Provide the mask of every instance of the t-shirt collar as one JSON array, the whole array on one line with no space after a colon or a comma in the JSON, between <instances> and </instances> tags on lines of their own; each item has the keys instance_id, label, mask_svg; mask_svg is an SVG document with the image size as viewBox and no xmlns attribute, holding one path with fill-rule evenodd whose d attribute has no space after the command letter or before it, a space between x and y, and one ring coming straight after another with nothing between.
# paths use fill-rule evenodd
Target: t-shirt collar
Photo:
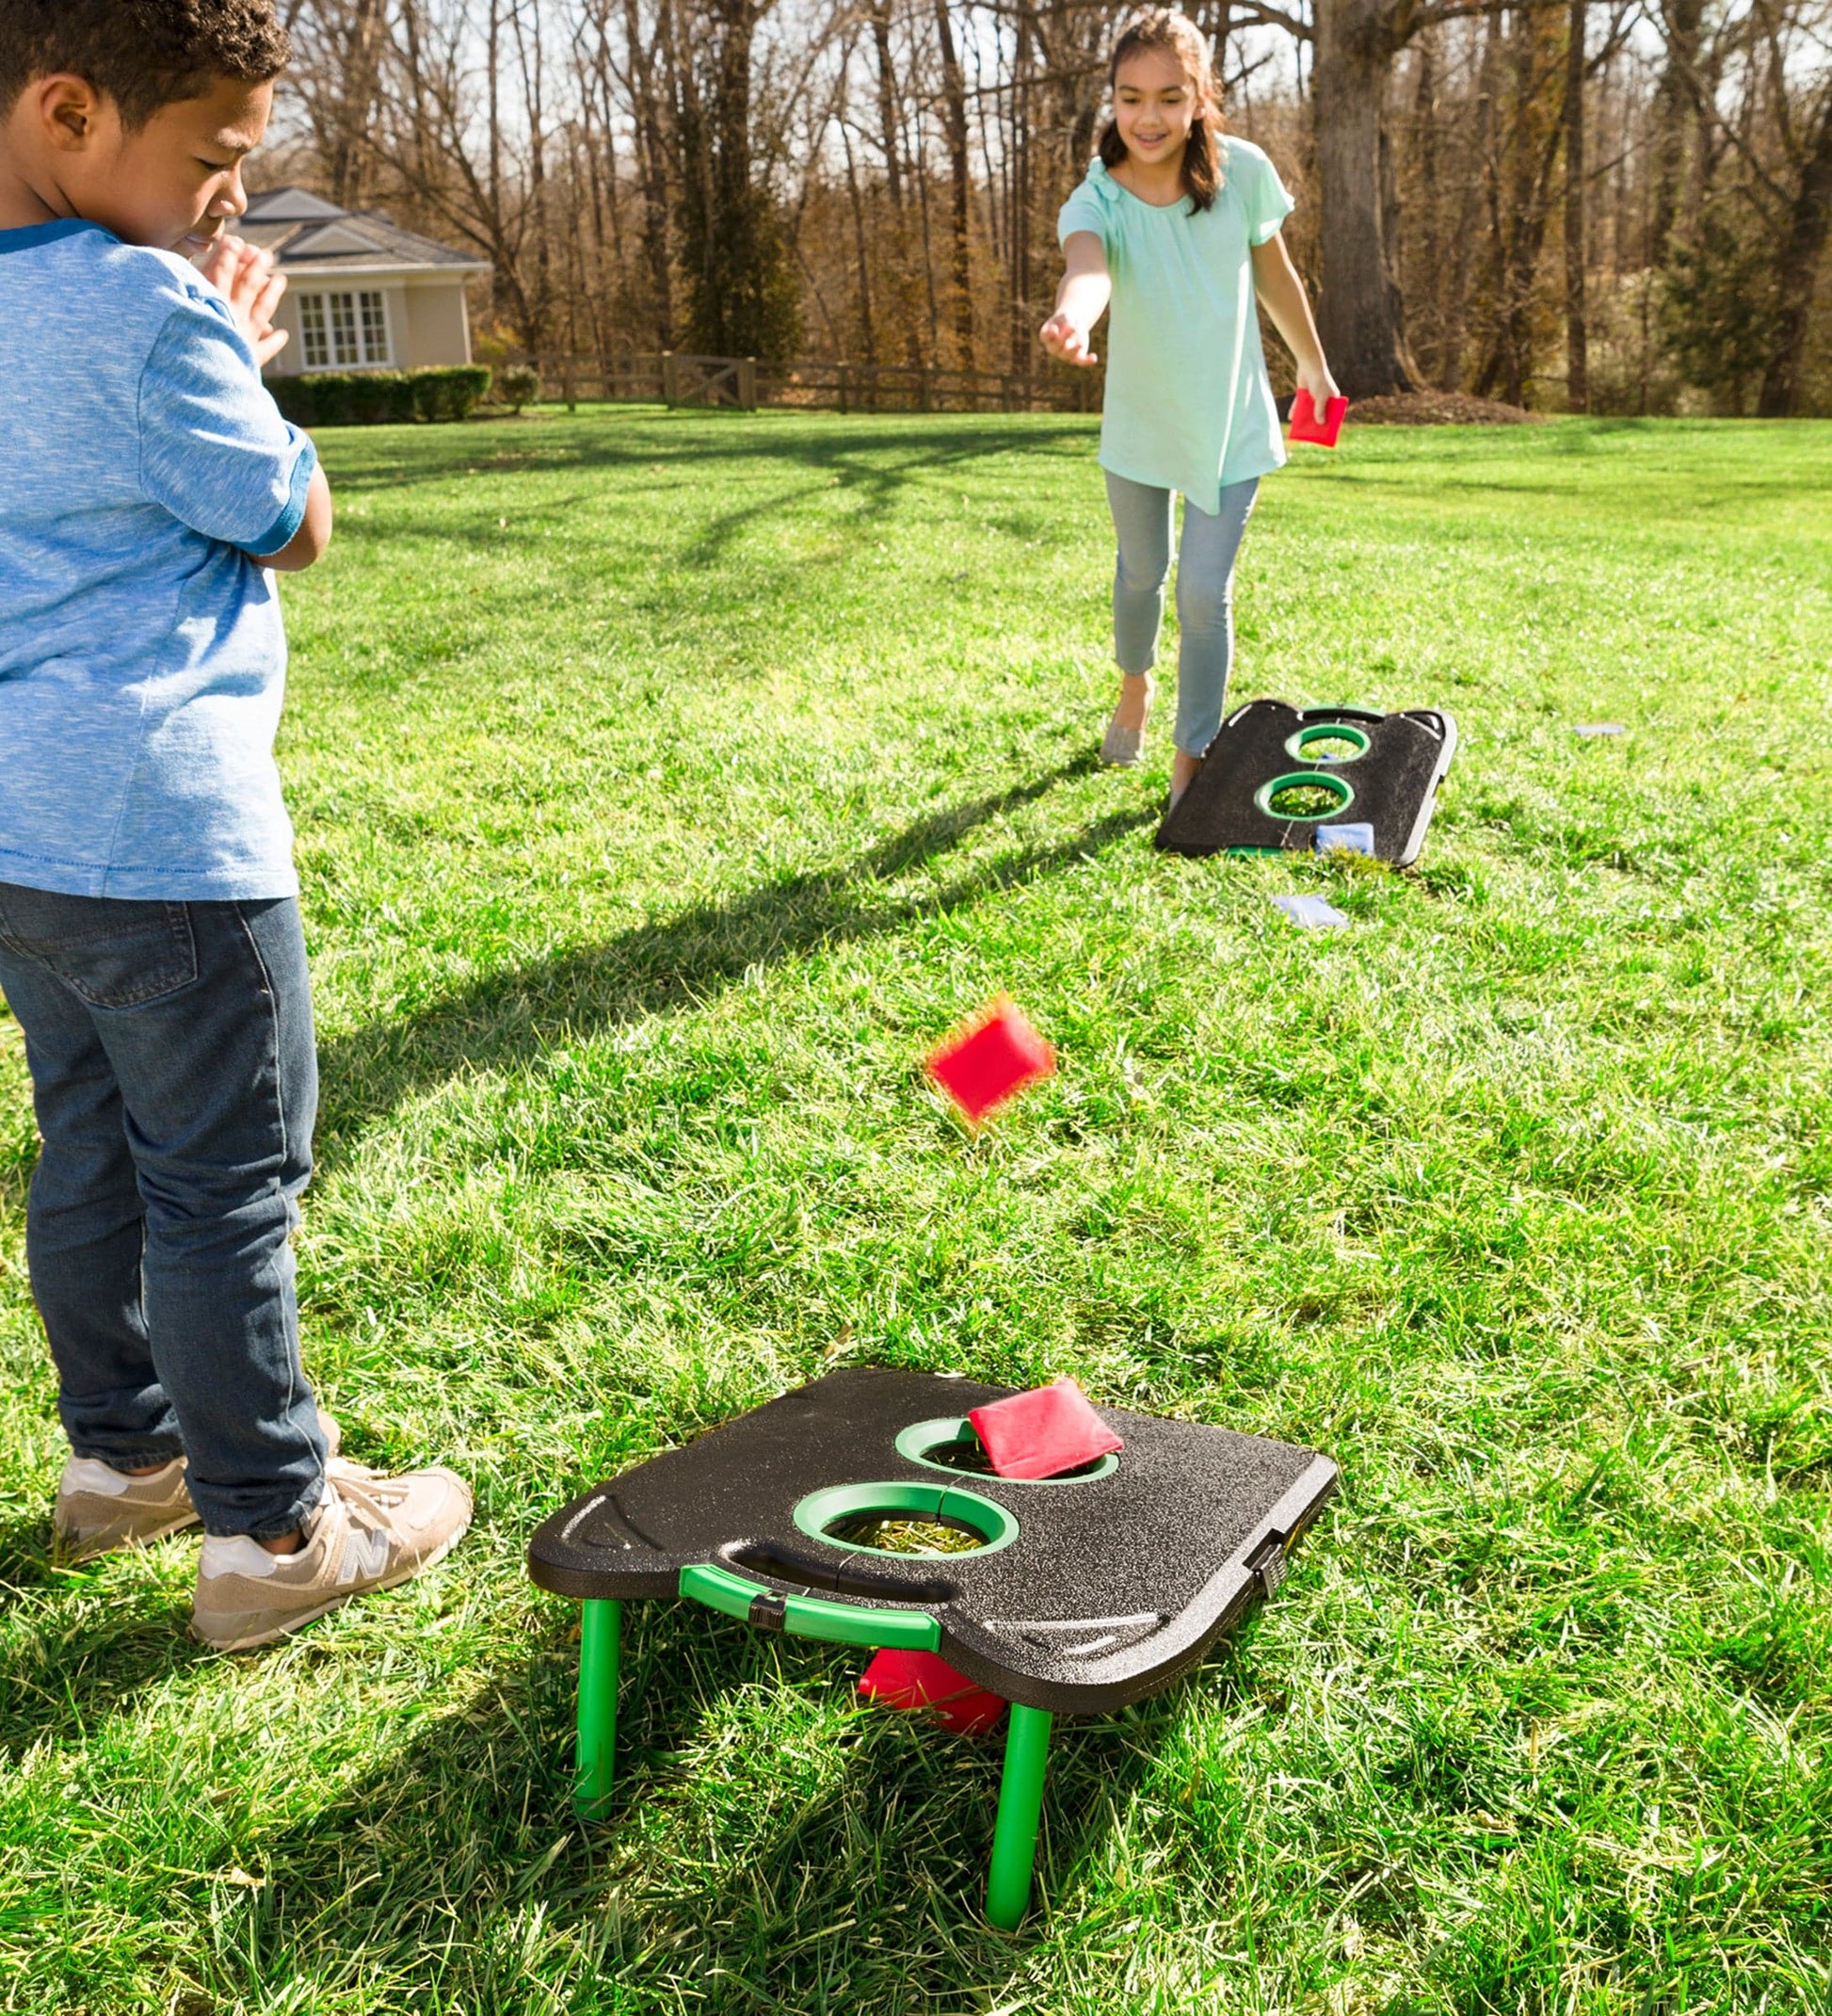
<instances>
[{"instance_id":1,"label":"t-shirt collar","mask_svg":"<svg viewBox=\"0 0 1832 2016\"><path fill-rule=\"evenodd\" d=\"M29 250L87 231L104 232L104 228L88 219L71 218L53 219L40 224L0 231L0 255Z\"/></svg>"}]
</instances>

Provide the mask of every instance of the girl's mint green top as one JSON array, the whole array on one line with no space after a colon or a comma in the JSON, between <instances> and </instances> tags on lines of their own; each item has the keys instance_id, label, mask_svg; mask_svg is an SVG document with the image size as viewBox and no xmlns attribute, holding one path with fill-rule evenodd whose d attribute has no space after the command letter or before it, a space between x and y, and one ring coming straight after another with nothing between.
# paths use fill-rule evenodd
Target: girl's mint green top
<instances>
[{"instance_id":1,"label":"girl's mint green top","mask_svg":"<svg viewBox=\"0 0 1832 2016\"><path fill-rule=\"evenodd\" d=\"M1124 190L1097 157L1058 215L1059 242L1077 232L1093 232L1102 242L1114 287L1104 347L1107 363L1100 461L1103 468L1141 483L1179 491L1201 510L1216 513L1221 488L1265 475L1286 460L1262 346L1249 252L1275 235L1294 204L1264 152L1230 136L1224 140L1223 185L1207 212L1187 200L1159 208Z\"/></svg>"}]
</instances>

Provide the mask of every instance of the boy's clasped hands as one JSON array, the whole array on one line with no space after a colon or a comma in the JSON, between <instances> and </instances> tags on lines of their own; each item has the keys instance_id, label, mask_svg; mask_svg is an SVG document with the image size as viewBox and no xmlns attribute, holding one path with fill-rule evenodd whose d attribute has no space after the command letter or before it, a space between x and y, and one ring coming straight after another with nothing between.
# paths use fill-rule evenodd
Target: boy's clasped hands
<instances>
[{"instance_id":1,"label":"boy's clasped hands","mask_svg":"<svg viewBox=\"0 0 1832 2016\"><path fill-rule=\"evenodd\" d=\"M273 253L226 233L215 240L206 255L195 262L201 274L222 295L263 367L287 344L288 332L275 326L273 318L287 285L287 277L278 269Z\"/></svg>"}]
</instances>

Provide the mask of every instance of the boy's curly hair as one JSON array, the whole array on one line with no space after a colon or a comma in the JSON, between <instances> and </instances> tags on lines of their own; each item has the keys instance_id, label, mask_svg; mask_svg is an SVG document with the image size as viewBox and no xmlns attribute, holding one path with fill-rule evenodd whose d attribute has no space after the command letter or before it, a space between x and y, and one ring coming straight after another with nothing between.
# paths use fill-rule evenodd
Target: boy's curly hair
<instances>
[{"instance_id":1,"label":"boy's curly hair","mask_svg":"<svg viewBox=\"0 0 1832 2016\"><path fill-rule=\"evenodd\" d=\"M10 107L32 78L62 72L79 75L114 103L125 128L137 130L165 105L203 95L219 77L259 83L274 79L286 65L290 41L270 0L0 0L0 112Z\"/></svg>"}]
</instances>

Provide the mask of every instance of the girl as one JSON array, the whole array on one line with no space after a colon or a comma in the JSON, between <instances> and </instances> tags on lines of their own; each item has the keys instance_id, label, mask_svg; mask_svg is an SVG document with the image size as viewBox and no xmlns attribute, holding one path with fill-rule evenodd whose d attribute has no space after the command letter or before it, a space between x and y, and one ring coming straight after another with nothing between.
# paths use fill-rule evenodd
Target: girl
<instances>
[{"instance_id":1,"label":"girl","mask_svg":"<svg viewBox=\"0 0 1832 2016\"><path fill-rule=\"evenodd\" d=\"M1262 301L1290 349L1318 413L1336 392L1303 289L1279 234L1294 204L1265 153L1246 141L1224 137L1207 41L1192 21L1173 9L1154 7L1133 17L1116 41L1109 69L1114 111L1086 176L1059 213L1067 270L1040 340L1053 356L1091 366L1090 331L1111 300L1113 310L1101 454L1118 545L1113 615L1123 691L1101 748L1104 762L1130 766L1141 761L1170 552L1173 492L1185 497L1177 590L1181 640L1171 803L1186 789L1219 726L1231 653L1231 570L1261 476L1285 460L1254 306Z\"/></svg>"}]
</instances>

